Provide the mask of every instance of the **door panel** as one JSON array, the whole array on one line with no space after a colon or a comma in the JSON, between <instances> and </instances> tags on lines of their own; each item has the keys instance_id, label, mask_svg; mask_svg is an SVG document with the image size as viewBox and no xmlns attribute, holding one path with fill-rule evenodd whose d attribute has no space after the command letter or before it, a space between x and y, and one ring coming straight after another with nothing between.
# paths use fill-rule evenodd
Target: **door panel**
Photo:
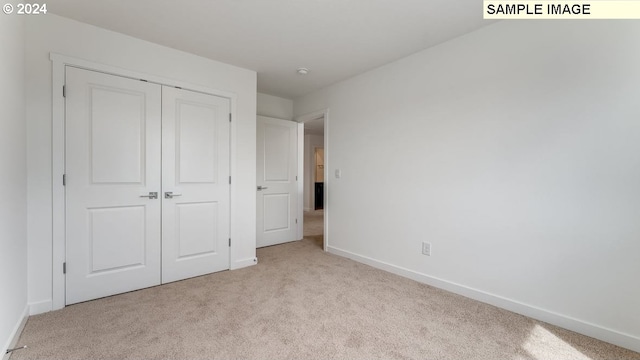
<instances>
[{"instance_id":1,"label":"door panel","mask_svg":"<svg viewBox=\"0 0 640 360\"><path fill-rule=\"evenodd\" d=\"M91 117L90 121L91 143L91 159L90 163L93 183L142 183L144 175L142 167L146 160L141 157L145 154L144 145L146 132L144 111L146 106L146 101L144 93L104 87L93 86L90 93L91 103ZM116 148L115 144L119 144Z\"/></svg>"},{"instance_id":2,"label":"door panel","mask_svg":"<svg viewBox=\"0 0 640 360\"><path fill-rule=\"evenodd\" d=\"M67 66L66 73L66 187L66 218L67 250L66 305L160 284L160 200L140 197L160 190L160 173L161 87L157 85L75 68Z\"/></svg>"},{"instance_id":3,"label":"door panel","mask_svg":"<svg viewBox=\"0 0 640 360\"><path fill-rule=\"evenodd\" d=\"M262 125L264 144L264 182L289 182L291 179L291 169L297 159L290 156L297 143L291 141L291 125L286 123L280 124L267 123Z\"/></svg>"},{"instance_id":4,"label":"door panel","mask_svg":"<svg viewBox=\"0 0 640 360\"><path fill-rule=\"evenodd\" d=\"M163 195L170 191L174 197L163 196L163 207L162 224L163 232L162 255L163 260L162 279L164 283L223 270L229 269L229 226L230 220L229 201L230 195L229 170L229 118L230 104L228 99L169 87L163 87L163 125L162 159L163 169Z\"/></svg>"},{"instance_id":5,"label":"door panel","mask_svg":"<svg viewBox=\"0 0 640 360\"><path fill-rule=\"evenodd\" d=\"M176 205L178 234L179 234L178 253L178 259L182 260L189 257L211 254L215 254L218 250L218 233L216 230L218 227L217 221L218 217L218 202L211 202L209 203L203 203L181 204Z\"/></svg>"},{"instance_id":6,"label":"door panel","mask_svg":"<svg viewBox=\"0 0 640 360\"><path fill-rule=\"evenodd\" d=\"M291 199L290 194L263 194L265 214L264 212L264 232L271 232L281 230L287 230L291 227L290 216L292 209L290 208L291 204Z\"/></svg>"},{"instance_id":7,"label":"door panel","mask_svg":"<svg viewBox=\"0 0 640 360\"><path fill-rule=\"evenodd\" d=\"M89 242L91 266L90 275L111 270L119 270L132 267L143 266L145 262L145 206L127 206L120 207L89 209Z\"/></svg>"},{"instance_id":8,"label":"door panel","mask_svg":"<svg viewBox=\"0 0 640 360\"><path fill-rule=\"evenodd\" d=\"M297 227L296 220L297 198L297 122L258 116L257 123L257 248L296 240Z\"/></svg>"},{"instance_id":9,"label":"door panel","mask_svg":"<svg viewBox=\"0 0 640 360\"><path fill-rule=\"evenodd\" d=\"M177 181L181 183L209 183L214 184L218 181L217 172L217 157L219 142L218 138L219 124L216 119L218 110L215 106L206 106L202 104L194 104L179 100L176 103L175 119L176 123L176 150L178 157L179 168Z\"/></svg>"}]
</instances>

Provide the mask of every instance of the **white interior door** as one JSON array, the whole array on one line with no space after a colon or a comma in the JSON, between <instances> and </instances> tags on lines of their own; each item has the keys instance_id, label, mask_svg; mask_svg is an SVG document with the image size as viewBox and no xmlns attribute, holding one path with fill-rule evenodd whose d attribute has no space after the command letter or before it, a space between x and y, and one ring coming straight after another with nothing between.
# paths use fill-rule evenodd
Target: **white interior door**
<instances>
[{"instance_id":1,"label":"white interior door","mask_svg":"<svg viewBox=\"0 0 640 360\"><path fill-rule=\"evenodd\" d=\"M229 269L230 198L229 169L230 156L229 152L230 132L229 116L230 112L230 101L224 98L163 86L162 95L163 120L162 125L162 141L163 193L162 232L163 236L162 249L162 279L164 283L223 270Z\"/></svg>"},{"instance_id":2,"label":"white interior door","mask_svg":"<svg viewBox=\"0 0 640 360\"><path fill-rule=\"evenodd\" d=\"M66 305L223 270L229 269L230 189L230 128L229 123L230 103L228 99L71 67L66 68L65 170L66 174Z\"/></svg>"},{"instance_id":3,"label":"white interior door","mask_svg":"<svg viewBox=\"0 0 640 360\"><path fill-rule=\"evenodd\" d=\"M263 247L296 240L297 228L297 135L298 123L289 121L258 116L257 121L257 247Z\"/></svg>"},{"instance_id":4,"label":"white interior door","mask_svg":"<svg viewBox=\"0 0 640 360\"><path fill-rule=\"evenodd\" d=\"M161 190L160 176L161 170L161 87L157 85L75 68L66 67L66 187L66 305L160 284L161 280L160 247L160 230L161 199L149 197L151 193L159 194Z\"/></svg>"}]
</instances>

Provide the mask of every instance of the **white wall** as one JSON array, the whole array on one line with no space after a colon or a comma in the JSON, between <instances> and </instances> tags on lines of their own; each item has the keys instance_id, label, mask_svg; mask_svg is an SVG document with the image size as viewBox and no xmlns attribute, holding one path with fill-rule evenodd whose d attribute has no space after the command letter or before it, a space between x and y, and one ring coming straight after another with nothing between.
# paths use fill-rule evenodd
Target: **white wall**
<instances>
[{"instance_id":1,"label":"white wall","mask_svg":"<svg viewBox=\"0 0 640 360\"><path fill-rule=\"evenodd\" d=\"M324 137L317 135L305 135L304 140L304 211L314 210L315 206L315 189L314 168L315 164L314 155L314 148L324 148Z\"/></svg>"},{"instance_id":2,"label":"white wall","mask_svg":"<svg viewBox=\"0 0 640 360\"><path fill-rule=\"evenodd\" d=\"M232 191L232 236L231 267L236 268L252 264L255 257L255 165L256 73L251 71L224 64L74 21L49 14L45 16L29 17L26 22L26 57L27 115L29 191L28 204L29 252L29 301L32 305L32 312L46 311L51 308L52 284L52 212L51 152L52 140L52 95L51 90L52 67L48 53L53 52L121 68L233 93L238 97L234 121L236 146L232 150L232 159L236 164L232 169L233 182Z\"/></svg>"},{"instance_id":3,"label":"white wall","mask_svg":"<svg viewBox=\"0 0 640 360\"><path fill-rule=\"evenodd\" d=\"M329 153L329 175L342 168L342 179L329 178L331 251L561 325L640 351L640 240L640 103L637 98L640 81L640 23L628 21L575 22L571 21L503 21L295 100L296 116L330 107ZM432 242L432 257L421 255L421 241Z\"/></svg>"},{"instance_id":4,"label":"white wall","mask_svg":"<svg viewBox=\"0 0 640 360\"><path fill-rule=\"evenodd\" d=\"M287 120L293 120L293 100L278 97L261 93L257 93L257 115L276 118Z\"/></svg>"},{"instance_id":5,"label":"white wall","mask_svg":"<svg viewBox=\"0 0 640 360\"><path fill-rule=\"evenodd\" d=\"M27 313L27 244L26 225L27 183L25 105L23 80L24 76L24 16L2 14L0 24L0 118L0 188L3 192L0 202L0 358L4 355L20 324Z\"/></svg>"}]
</instances>

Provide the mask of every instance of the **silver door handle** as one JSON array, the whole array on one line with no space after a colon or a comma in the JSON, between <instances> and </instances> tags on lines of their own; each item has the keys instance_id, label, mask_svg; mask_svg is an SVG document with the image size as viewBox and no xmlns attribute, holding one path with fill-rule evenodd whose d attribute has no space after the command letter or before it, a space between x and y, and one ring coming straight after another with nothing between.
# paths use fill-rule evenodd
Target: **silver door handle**
<instances>
[{"instance_id":1,"label":"silver door handle","mask_svg":"<svg viewBox=\"0 0 640 360\"><path fill-rule=\"evenodd\" d=\"M268 189L268 187L264 186L257 186L257 190L259 191Z\"/></svg>"},{"instance_id":2,"label":"silver door handle","mask_svg":"<svg viewBox=\"0 0 640 360\"><path fill-rule=\"evenodd\" d=\"M174 197L178 196L182 196L182 194L175 194L172 192L165 192L164 196L166 200L167 199L172 199Z\"/></svg>"},{"instance_id":3,"label":"silver door handle","mask_svg":"<svg viewBox=\"0 0 640 360\"><path fill-rule=\"evenodd\" d=\"M149 194L147 195L140 195L140 197L146 197L150 199L157 199L158 197L158 192L149 192Z\"/></svg>"}]
</instances>

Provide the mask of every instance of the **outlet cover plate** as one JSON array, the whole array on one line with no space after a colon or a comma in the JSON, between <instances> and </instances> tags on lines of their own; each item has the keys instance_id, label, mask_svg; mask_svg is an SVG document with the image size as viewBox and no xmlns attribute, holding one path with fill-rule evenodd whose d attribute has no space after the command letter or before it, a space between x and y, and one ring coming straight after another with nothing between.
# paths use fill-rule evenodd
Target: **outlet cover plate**
<instances>
[{"instance_id":1,"label":"outlet cover plate","mask_svg":"<svg viewBox=\"0 0 640 360\"><path fill-rule=\"evenodd\" d=\"M427 256L431 256L431 244L427 242L423 242L422 245L422 254Z\"/></svg>"}]
</instances>

